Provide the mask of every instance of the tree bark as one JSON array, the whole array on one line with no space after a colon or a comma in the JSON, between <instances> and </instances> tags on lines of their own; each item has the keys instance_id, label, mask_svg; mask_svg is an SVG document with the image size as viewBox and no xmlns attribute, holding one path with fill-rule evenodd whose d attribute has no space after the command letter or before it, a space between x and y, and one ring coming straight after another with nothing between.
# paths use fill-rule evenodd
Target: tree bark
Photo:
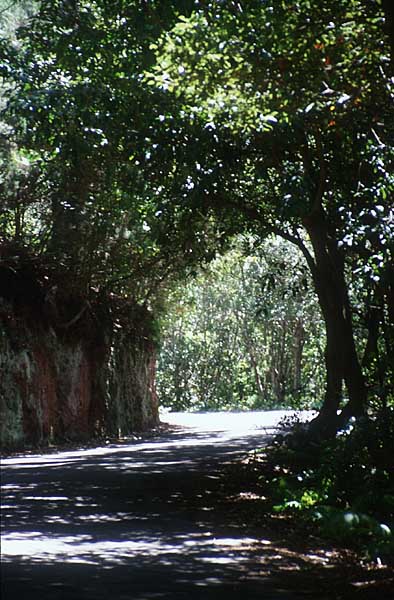
<instances>
[{"instance_id":1,"label":"tree bark","mask_svg":"<svg viewBox=\"0 0 394 600\"><path fill-rule=\"evenodd\" d=\"M303 351L305 339L305 332L302 320L303 319L299 318L296 323L294 334L294 362L293 381L293 385L294 393L298 396L300 395L302 384L302 363Z\"/></svg>"},{"instance_id":2,"label":"tree bark","mask_svg":"<svg viewBox=\"0 0 394 600\"><path fill-rule=\"evenodd\" d=\"M385 15L385 29L388 36L388 40L390 45L391 57L391 72L394 73L394 4L392 0L383 0L383 7Z\"/></svg>"},{"instance_id":3,"label":"tree bark","mask_svg":"<svg viewBox=\"0 0 394 600\"><path fill-rule=\"evenodd\" d=\"M309 236L313 249L313 256L309 251L298 232L290 233L277 226L270 226L271 231L298 246L302 252L310 269L325 323L326 337L325 361L326 365L326 384L325 399L318 415L311 425L311 431L315 430L318 435L334 435L343 424L352 416L361 416L365 414L367 399L367 389L355 345L352 316L345 275L345 264L335 236L331 235L329 225L322 204L326 181L324 161L322 157L321 167L314 205L310 214L301 219L301 225ZM248 218L262 222L262 217L259 211L252 206L237 206ZM348 403L338 415L343 396L343 383L345 383L349 397Z\"/></svg>"},{"instance_id":4,"label":"tree bark","mask_svg":"<svg viewBox=\"0 0 394 600\"><path fill-rule=\"evenodd\" d=\"M320 412L313 426L323 431L329 435L335 434L338 428L352 416L358 417L364 414L367 400L367 391L355 344L350 305L344 272L344 261L336 242L330 235L323 210L321 209L315 213L304 219L304 226L310 238L314 253L314 265L312 271L315 286L326 327L326 348L325 357L327 373L325 398ZM338 412L342 398L342 387L344 381L347 389L349 400L339 415Z\"/></svg>"}]
</instances>

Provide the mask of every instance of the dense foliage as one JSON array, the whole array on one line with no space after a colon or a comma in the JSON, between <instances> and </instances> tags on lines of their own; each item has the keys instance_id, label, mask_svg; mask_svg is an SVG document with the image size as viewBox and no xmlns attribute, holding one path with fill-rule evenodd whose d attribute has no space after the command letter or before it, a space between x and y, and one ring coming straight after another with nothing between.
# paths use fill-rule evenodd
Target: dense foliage
<instances>
[{"instance_id":1,"label":"dense foliage","mask_svg":"<svg viewBox=\"0 0 394 600\"><path fill-rule=\"evenodd\" d=\"M190 174L190 202L215 211L223 219L254 230L259 235L274 232L291 241L301 249L311 271L326 327L326 394L318 424L328 431L334 430L351 415L361 416L365 411L369 392L364 373L375 383L374 390L384 404L392 393L393 371L390 359L393 341L393 178L393 92L388 38L384 38L384 14L380 2L337 1L321 6L306 1L273 3L247 2L200 3L190 18L183 18L153 47L157 55L157 64L147 77L152 86L169 92L180 104L192 124L201 119L208 130L214 131L214 141L209 154L197 155ZM356 329L361 325L366 331L367 346L357 348ZM362 291L356 302L351 290L355 274ZM344 384L349 403L342 405ZM305 243L306 237L311 241L312 250ZM341 417L336 416L340 406L343 410Z\"/></svg>"},{"instance_id":2,"label":"dense foliage","mask_svg":"<svg viewBox=\"0 0 394 600\"><path fill-rule=\"evenodd\" d=\"M149 45L175 18L176 2L170 12L161 3L153 4L150 10L141 12L138 1L124 7L122 2L69 2L58 0L42 4L38 12L9 39L5 38L1 46L4 58L0 70L8 100L4 116L1 151L2 173L0 193L2 205L1 222L2 240L26 246L35 254L39 254L52 269L51 277L63 288L87 295L92 288L124 294L142 303L150 303L163 283L212 250L217 241L214 228L202 215L194 214L192 220L174 210L169 224L160 218L160 205L170 190L149 179L144 168L152 146L151 129L157 133L168 102L164 94L151 88L142 79L142 73L154 60ZM188 232L198 238L198 244L189 244Z\"/></svg>"},{"instance_id":3,"label":"dense foliage","mask_svg":"<svg viewBox=\"0 0 394 600\"><path fill-rule=\"evenodd\" d=\"M371 420L352 421L334 440L310 444L305 436L305 426L294 418L283 423L283 433L276 438L273 445L260 451L251 459L248 468L260 494L264 494L263 508L279 513L296 514L307 521L324 536L336 542L356 549L367 558L392 563L394 555L394 487L392 458L394 451L394 414L392 409L386 409Z\"/></svg>"},{"instance_id":4,"label":"dense foliage","mask_svg":"<svg viewBox=\"0 0 394 600\"><path fill-rule=\"evenodd\" d=\"M394 377L392 359L394 341L393 89L391 47L386 31L391 13L379 0L335 0L322 6L309 0L194 2L130 2L102 0L56 0L42 3L16 2L15 7L28 7L32 15L16 32L8 23L1 44L2 120L0 134L0 243L6 271L15 269L14 257L26 253L43 266L48 289L53 295L75 295L89 300L92 294L117 294L152 307L166 295L169 284L225 249L232 235L246 232L261 242L267 235L277 234L298 248L307 262L325 326L325 394L316 428L318 434L332 435L351 415L364 416L370 405L382 407L392 402Z\"/></svg>"},{"instance_id":5,"label":"dense foliage","mask_svg":"<svg viewBox=\"0 0 394 600\"><path fill-rule=\"evenodd\" d=\"M252 248L252 240L239 240L237 247L223 257L217 259L196 279L190 281L174 293L163 323L162 344L158 365L158 393L163 405L176 410L198 410L259 409L279 407L301 408L318 407L322 400L324 389L324 330L309 274L302 256L292 245L273 237L257 248Z\"/></svg>"}]
</instances>

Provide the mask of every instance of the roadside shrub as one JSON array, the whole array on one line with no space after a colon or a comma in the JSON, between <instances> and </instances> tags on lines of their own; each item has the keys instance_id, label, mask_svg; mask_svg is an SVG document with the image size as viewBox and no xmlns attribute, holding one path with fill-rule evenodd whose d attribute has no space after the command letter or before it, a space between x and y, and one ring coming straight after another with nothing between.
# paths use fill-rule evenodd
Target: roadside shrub
<instances>
[{"instance_id":1,"label":"roadside shrub","mask_svg":"<svg viewBox=\"0 0 394 600\"><path fill-rule=\"evenodd\" d=\"M394 556L394 409L386 409L370 418L352 422L332 440L318 443L310 441L301 422L283 423L281 432L273 444L261 457L261 468L260 483L269 489L273 511L300 511L317 526L321 534L335 541L361 549L370 558L378 557L392 560Z\"/></svg>"}]
</instances>

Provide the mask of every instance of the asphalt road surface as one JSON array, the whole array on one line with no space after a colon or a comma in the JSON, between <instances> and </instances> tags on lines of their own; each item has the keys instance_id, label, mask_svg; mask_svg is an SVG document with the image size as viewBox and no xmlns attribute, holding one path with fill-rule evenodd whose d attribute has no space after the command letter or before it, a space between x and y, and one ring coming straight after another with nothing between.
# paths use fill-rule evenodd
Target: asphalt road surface
<instances>
[{"instance_id":1,"label":"asphalt road surface","mask_svg":"<svg viewBox=\"0 0 394 600\"><path fill-rule=\"evenodd\" d=\"M249 530L233 520L223 501L226 491L226 464L242 456L249 450L264 444L283 413L264 413L205 415L168 414L162 419L179 426L156 437L107 444L103 447L7 457L2 463L2 600L96 600L205 599L278 600L316 597L316 585L311 591L302 576L306 560L286 549L282 550L262 531Z\"/></svg>"}]
</instances>

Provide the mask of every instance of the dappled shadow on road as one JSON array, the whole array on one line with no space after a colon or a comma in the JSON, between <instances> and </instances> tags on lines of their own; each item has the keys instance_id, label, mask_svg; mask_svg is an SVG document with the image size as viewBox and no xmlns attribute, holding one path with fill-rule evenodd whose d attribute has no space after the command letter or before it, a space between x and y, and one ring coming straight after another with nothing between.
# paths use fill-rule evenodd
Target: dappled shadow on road
<instances>
[{"instance_id":1,"label":"dappled shadow on road","mask_svg":"<svg viewBox=\"0 0 394 600\"><path fill-rule=\"evenodd\" d=\"M2 542L3 600L27 597L31 600L105 598L144 600L170 598L283 599L333 596L328 587L338 574L330 553L310 547L304 552L289 547L272 528L252 528L234 517L225 467L248 450L263 444L266 438L260 431L239 437L221 432L202 433L178 430L155 439L132 444L124 443L83 451L69 451L46 455L9 458L3 461Z\"/></svg>"}]
</instances>

